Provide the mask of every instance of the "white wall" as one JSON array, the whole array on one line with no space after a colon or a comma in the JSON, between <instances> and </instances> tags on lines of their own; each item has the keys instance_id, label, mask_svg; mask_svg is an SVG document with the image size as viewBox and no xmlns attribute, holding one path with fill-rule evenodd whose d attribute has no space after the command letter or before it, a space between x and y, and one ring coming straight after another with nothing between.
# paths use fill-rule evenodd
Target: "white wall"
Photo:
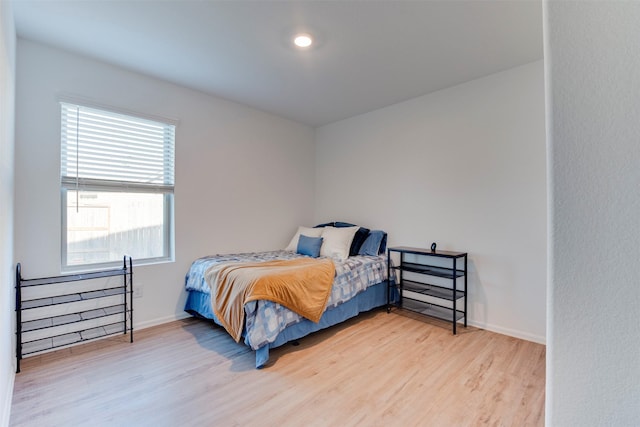
<instances>
[{"instance_id":1,"label":"white wall","mask_svg":"<svg viewBox=\"0 0 640 427\"><path fill-rule=\"evenodd\" d=\"M143 285L143 297L134 301L136 326L145 326L182 316L184 276L194 258L214 253L284 248L299 224L309 224L313 218L314 182L313 130L308 127L231 102L28 41L19 39L17 53L15 259L23 264L23 276L28 277L60 274L60 200L59 177L60 137L60 109L57 100L60 95L78 96L97 103L144 114L177 119L175 207L176 262L135 268L135 282Z\"/></svg>"},{"instance_id":2,"label":"white wall","mask_svg":"<svg viewBox=\"0 0 640 427\"><path fill-rule=\"evenodd\" d=\"M316 221L341 220L388 231L389 245L428 247L435 241L439 248L469 252L470 261L469 322L480 327L539 342L545 342L546 250L546 185L543 64L539 61L316 129Z\"/></svg>"},{"instance_id":3,"label":"white wall","mask_svg":"<svg viewBox=\"0 0 640 427\"><path fill-rule=\"evenodd\" d=\"M548 426L636 426L640 419L640 322L637 315L640 302L640 271L637 266L640 255L640 33L640 2L582 2L552 1L545 4L545 48L549 153L550 269L549 277L546 421Z\"/></svg>"},{"instance_id":4,"label":"white wall","mask_svg":"<svg viewBox=\"0 0 640 427\"><path fill-rule=\"evenodd\" d=\"M13 390L14 374L15 341L14 298L13 228L14 180L14 112L15 90L15 57L16 37L12 14L9 2L0 1L0 326L0 426L8 425Z\"/></svg>"}]
</instances>

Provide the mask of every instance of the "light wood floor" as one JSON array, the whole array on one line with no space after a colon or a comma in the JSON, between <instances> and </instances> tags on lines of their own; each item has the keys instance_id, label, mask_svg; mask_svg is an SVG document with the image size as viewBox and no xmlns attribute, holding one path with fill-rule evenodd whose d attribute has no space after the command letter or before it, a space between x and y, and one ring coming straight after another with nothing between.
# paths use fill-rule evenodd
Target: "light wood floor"
<instances>
[{"instance_id":1,"label":"light wood floor","mask_svg":"<svg viewBox=\"0 0 640 427\"><path fill-rule=\"evenodd\" d=\"M234 342L223 330L204 321L189 319L138 331L132 345L122 336L23 360L23 370L16 376L10 426L246 426L253 425L276 426L542 426L544 420L545 346L473 328L460 328L457 337L441 322L398 312L373 311L340 325L302 339L299 346L288 345L272 350L269 364L259 371L254 368L254 353Z\"/></svg>"}]
</instances>

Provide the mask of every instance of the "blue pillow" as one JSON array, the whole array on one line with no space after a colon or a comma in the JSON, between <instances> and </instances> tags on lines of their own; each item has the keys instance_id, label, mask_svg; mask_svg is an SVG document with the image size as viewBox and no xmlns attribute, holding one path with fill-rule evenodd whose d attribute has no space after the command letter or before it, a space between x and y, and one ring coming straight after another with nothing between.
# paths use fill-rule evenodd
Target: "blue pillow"
<instances>
[{"instance_id":1,"label":"blue pillow","mask_svg":"<svg viewBox=\"0 0 640 427\"><path fill-rule=\"evenodd\" d=\"M386 248L386 232L379 230L372 230L367 237L360 248L358 254L361 255L377 256L378 254L383 253Z\"/></svg>"},{"instance_id":2,"label":"blue pillow","mask_svg":"<svg viewBox=\"0 0 640 427\"><path fill-rule=\"evenodd\" d=\"M323 237L310 237L302 234L299 236L299 240L297 248L297 253L310 256L316 258L319 256L323 240Z\"/></svg>"}]
</instances>

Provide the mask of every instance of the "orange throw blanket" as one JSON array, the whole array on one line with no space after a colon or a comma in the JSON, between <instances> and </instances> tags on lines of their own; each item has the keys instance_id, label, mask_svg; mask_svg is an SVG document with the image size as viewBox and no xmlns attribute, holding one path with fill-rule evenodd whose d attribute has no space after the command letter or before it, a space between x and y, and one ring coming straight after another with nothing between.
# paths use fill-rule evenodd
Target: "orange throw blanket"
<instances>
[{"instance_id":1,"label":"orange throw blanket","mask_svg":"<svg viewBox=\"0 0 640 427\"><path fill-rule=\"evenodd\" d=\"M248 302L261 299L273 301L282 305L302 316L317 323L325 309L331 290L335 274L335 267L331 259L317 259L301 258L289 260L280 260L250 263L222 263L211 267L205 273L205 278L211 289L213 312L236 342L240 340L244 324L244 305Z\"/></svg>"}]
</instances>

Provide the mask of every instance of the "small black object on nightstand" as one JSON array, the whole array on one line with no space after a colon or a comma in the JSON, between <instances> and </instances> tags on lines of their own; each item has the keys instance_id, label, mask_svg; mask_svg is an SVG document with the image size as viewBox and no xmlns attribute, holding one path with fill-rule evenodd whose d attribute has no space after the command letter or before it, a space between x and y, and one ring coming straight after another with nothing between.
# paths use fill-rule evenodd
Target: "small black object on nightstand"
<instances>
[{"instance_id":1,"label":"small black object on nightstand","mask_svg":"<svg viewBox=\"0 0 640 427\"><path fill-rule=\"evenodd\" d=\"M431 250L432 252L436 252L436 246L437 246L435 242L434 241L431 245Z\"/></svg>"}]
</instances>

